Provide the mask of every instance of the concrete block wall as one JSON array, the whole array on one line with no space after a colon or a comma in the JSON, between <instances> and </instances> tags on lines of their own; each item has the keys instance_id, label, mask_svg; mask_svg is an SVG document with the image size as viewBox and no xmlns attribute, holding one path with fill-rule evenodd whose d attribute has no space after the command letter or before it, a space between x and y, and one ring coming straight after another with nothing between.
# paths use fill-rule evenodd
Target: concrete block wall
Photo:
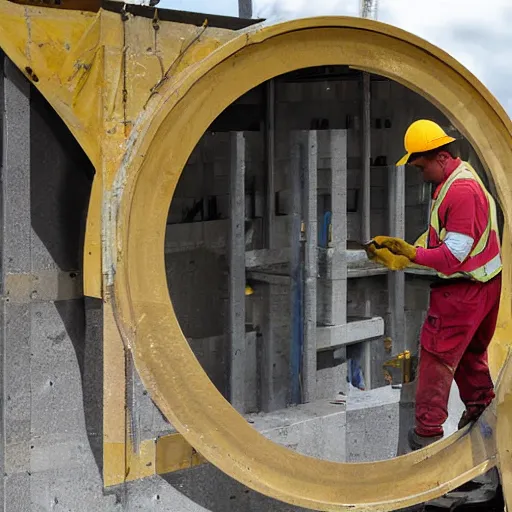
<instances>
[{"instance_id":1,"label":"concrete block wall","mask_svg":"<svg viewBox=\"0 0 512 512\"><path fill-rule=\"evenodd\" d=\"M0 125L3 133L1 195L3 210L1 221L1 284L2 288L0 350L3 371L1 377L2 395L1 412L2 509L8 512L64 510L119 510L115 496L105 496L102 491L101 471L102 415L102 356L98 322L101 304L83 301L80 282L81 251L84 221L91 184L92 167L63 123L18 70L2 56L0 68ZM49 286L59 281L68 281L69 286L58 288ZM33 287L24 287L26 281L33 283Z\"/></svg>"},{"instance_id":2,"label":"concrete block wall","mask_svg":"<svg viewBox=\"0 0 512 512\"><path fill-rule=\"evenodd\" d=\"M219 389L225 389L227 377L222 359L211 364L208 346L212 337L224 336L227 314L227 284L226 241L229 225L229 132L206 133L190 159L179 182L170 210L166 261L170 289L182 327L208 373ZM358 241L360 237L361 181L361 127L360 112L361 90L359 80L336 82L276 82L276 142L275 185L278 216L275 225L275 248L288 247L292 189L290 171L290 130L315 128L315 121L327 120L328 128L348 128L347 220L348 239ZM375 235L388 233L388 174L394 169L383 164L392 164L403 152L403 134L407 125L413 118L430 117L446 123L445 119L427 102L402 86L385 80L372 81L372 159L375 164L371 170L371 234ZM246 210L249 216L254 216L248 250L262 247L262 226L265 158L263 131L246 132ZM285 285L272 288L274 307L282 313L274 329L277 365L274 385L280 408L286 406L290 330L288 289ZM419 174L409 170L406 176L406 239L414 241L425 228L429 189L422 184ZM369 300L371 313L389 319L386 278L375 277L356 282L349 279L348 296L353 303L352 295L359 289L366 298L350 308L350 316L361 317L368 313L366 304ZM327 130L318 132L318 225L321 230L323 214L331 206L327 188L331 164ZM184 209L192 207L202 197L216 197L218 220L180 224L184 218ZM319 367L319 389L325 390L326 397L341 387L345 369L342 362L331 355L332 367ZM376 381L383 384L381 366L388 354L383 352L381 339L372 343L372 363ZM254 296L247 299L247 322L257 327L263 323L258 318L258 289ZM253 91L240 99L237 103L263 106L263 94ZM414 330L413 325L422 318L423 310L412 310L405 313L408 320L407 340ZM319 292L319 322L322 318L321 286ZM229 125L229 114L225 112L223 125ZM194 219L201 220L200 212Z\"/></svg>"},{"instance_id":3,"label":"concrete block wall","mask_svg":"<svg viewBox=\"0 0 512 512\"><path fill-rule=\"evenodd\" d=\"M291 210L291 188L289 143L290 130L315 128L318 121L327 120L326 128L348 128L347 220L348 240L359 241L361 197L357 195L361 184L361 127L360 112L361 90L359 81L353 79L339 82L276 82L276 144L275 183L278 214L275 225L276 247L287 247L289 243L289 214ZM388 177L396 161L403 153L403 135L409 123L417 118L430 118L449 128L448 120L427 101L401 85L383 80L372 80L372 163L371 176L371 235L388 234ZM186 291L181 291L184 286L174 274L173 268L183 268L178 261L184 262L192 253L180 257L168 255L169 282L182 316L185 333L195 340L221 335L226 313L226 292L225 238L229 224L225 220L209 222L198 228L197 223L173 225L173 229L192 229L189 239L196 238L198 233L211 239L203 242L204 255L189 262L212 261L212 267L206 272L197 271L201 278L192 278ZM205 193L217 196L220 218L226 219L229 161L229 133L207 133L190 159L178 187L170 212L169 223L180 222L181 200L190 203ZM247 248L261 248L263 201L264 144L263 131L246 132L247 148L247 168L246 191L255 197L246 202L254 216L252 236ZM368 302L372 314L382 316L389 325L388 284L386 278L377 276L359 281L350 279L348 285L349 315L356 317L368 315ZM421 175L412 168L406 168L405 238L412 243L426 229L429 199L431 188L422 182ZM319 130L318 135L318 224L320 232L324 212L332 206L327 192L330 163L327 130ZM406 299L405 319L407 347L414 350L420 325L427 307L408 306ZM290 330L283 326L276 328L277 352L282 361L282 371L276 379L286 382L288 377L287 358ZM382 363L390 355L382 351L382 340L373 340L372 345L372 363L377 383L382 383ZM408 276L406 288L420 289L415 292L428 299L428 282L421 280L414 285L416 277ZM263 106L263 96L259 89L241 98L238 103ZM343 371L337 364L334 377L322 367L318 378L327 380L321 388L328 389ZM280 287L275 300L280 311L289 311L286 287ZM210 305L216 313L215 327L207 320L201 320L201 311L208 311ZM209 299L195 301L195 288L203 286ZM254 297L247 300L248 311L254 310L258 300ZM180 250L186 248L190 242L185 234L181 239ZM319 322L322 318L321 285L319 291ZM281 385L277 385L276 394L284 397L286 393ZM248 312L247 323L260 323ZM216 383L222 372L217 370ZM227 114L223 122L229 124ZM212 232L220 233L215 239ZM354 300L359 295L365 298Z\"/></svg>"}]
</instances>

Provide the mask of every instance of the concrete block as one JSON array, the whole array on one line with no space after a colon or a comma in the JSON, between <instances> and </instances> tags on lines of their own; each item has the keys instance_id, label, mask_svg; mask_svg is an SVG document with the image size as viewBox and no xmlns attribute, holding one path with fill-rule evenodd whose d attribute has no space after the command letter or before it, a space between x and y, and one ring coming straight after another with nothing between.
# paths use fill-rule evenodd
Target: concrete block
<instances>
[{"instance_id":1,"label":"concrete block","mask_svg":"<svg viewBox=\"0 0 512 512\"><path fill-rule=\"evenodd\" d=\"M316 374L317 382L317 396L319 400L333 400L339 392L346 392L347 384L346 380L347 372L347 366L338 359L334 359L334 353L331 357L333 358L333 365L318 369ZM324 354L319 354L319 360L321 360Z\"/></svg>"},{"instance_id":2,"label":"concrete block","mask_svg":"<svg viewBox=\"0 0 512 512\"><path fill-rule=\"evenodd\" d=\"M31 306L27 304L15 305L2 301L4 325L2 331L2 342L4 353L4 400L5 443L8 444L26 441L30 438L31 398L31 387L30 376L31 372L30 355L30 339L31 331L30 312Z\"/></svg>"},{"instance_id":3,"label":"concrete block","mask_svg":"<svg viewBox=\"0 0 512 512\"><path fill-rule=\"evenodd\" d=\"M18 69L10 61L6 60L5 68L4 95L2 108L5 113L4 122L4 154L2 178L3 210L5 214L3 225L3 269L4 273L28 272L31 270L30 252L25 249L30 246L31 229L30 204L30 84Z\"/></svg>"},{"instance_id":4,"label":"concrete block","mask_svg":"<svg viewBox=\"0 0 512 512\"><path fill-rule=\"evenodd\" d=\"M7 475L12 475L16 473L30 472L30 453L29 444L25 441L20 443L15 443L5 444L3 454L5 462L4 467L4 473Z\"/></svg>"},{"instance_id":5,"label":"concrete block","mask_svg":"<svg viewBox=\"0 0 512 512\"><path fill-rule=\"evenodd\" d=\"M167 479L157 476L151 477L136 481L131 482L119 487L114 491L118 509L124 512L151 512L155 511L192 512L207 512L211 508L205 508L186 496L183 491L190 493L191 489L182 489L180 484L170 483L172 474ZM188 471L183 472L187 475Z\"/></svg>"},{"instance_id":6,"label":"concrete block","mask_svg":"<svg viewBox=\"0 0 512 512\"><path fill-rule=\"evenodd\" d=\"M24 511L43 512L89 512L93 510L111 512L123 510L122 505L117 499L115 495L103 495L100 475L92 471L90 467L74 468L57 469L32 473L30 483L30 490L28 494L31 505Z\"/></svg>"},{"instance_id":7,"label":"concrete block","mask_svg":"<svg viewBox=\"0 0 512 512\"><path fill-rule=\"evenodd\" d=\"M345 460L345 409L343 405L333 405L324 400L317 401L273 412L268 414L248 415L248 419L253 422L253 426L266 437L272 441L305 455L326 460L341 462Z\"/></svg>"},{"instance_id":8,"label":"concrete block","mask_svg":"<svg viewBox=\"0 0 512 512\"><path fill-rule=\"evenodd\" d=\"M31 476L29 472L21 472L8 475L4 478L4 493L5 499L4 512L32 512L30 492L31 482ZM34 509L38 512L41 510L39 509Z\"/></svg>"},{"instance_id":9,"label":"concrete block","mask_svg":"<svg viewBox=\"0 0 512 512\"><path fill-rule=\"evenodd\" d=\"M174 508L162 509L180 512L193 512L207 510L211 512L262 512L306 512L305 509L298 508L272 499L255 492L232 479L213 466L208 464L185 471L166 475L165 479L171 484L170 489L178 489L185 497L191 499L190 503L176 501L182 508ZM149 500L144 508L128 508L128 510L146 512L160 509L153 506ZM191 508L191 502L196 507L203 507L198 509Z\"/></svg>"},{"instance_id":10,"label":"concrete block","mask_svg":"<svg viewBox=\"0 0 512 512\"><path fill-rule=\"evenodd\" d=\"M94 472L95 462L91 452L88 439L84 431L77 434L53 434L42 436L34 436L29 445L25 445L29 449L30 459L30 472L34 474L44 472L60 470L70 470L80 468L89 468L89 471Z\"/></svg>"},{"instance_id":11,"label":"concrete block","mask_svg":"<svg viewBox=\"0 0 512 512\"><path fill-rule=\"evenodd\" d=\"M349 394L347 401L347 411L346 415L347 427L347 462L368 462L387 459L395 457L397 451L399 426L399 410L398 405L400 398L400 391L387 386L369 391L352 390Z\"/></svg>"},{"instance_id":12,"label":"concrete block","mask_svg":"<svg viewBox=\"0 0 512 512\"><path fill-rule=\"evenodd\" d=\"M266 414L248 415L249 421L253 422L253 426L270 440L309 456L340 462L344 460L345 452L345 412L343 406L333 405L323 401L318 401ZM302 510L263 496L239 484L211 465L205 465L185 471L169 474L165 478L174 488L178 489L185 495L197 504L213 512L238 512L242 511L253 512L267 511L280 512L298 512ZM147 503L147 508L128 508L128 510L159 510L152 507L152 503ZM173 510L180 510L176 506Z\"/></svg>"},{"instance_id":13,"label":"concrete block","mask_svg":"<svg viewBox=\"0 0 512 512\"><path fill-rule=\"evenodd\" d=\"M81 366L83 362L83 346L85 333L84 328L83 303L80 299L76 301L66 301L59 311L54 303L32 303L31 369L31 413L32 433L35 437L59 433L80 432L84 429L85 422L84 418L81 373Z\"/></svg>"}]
</instances>

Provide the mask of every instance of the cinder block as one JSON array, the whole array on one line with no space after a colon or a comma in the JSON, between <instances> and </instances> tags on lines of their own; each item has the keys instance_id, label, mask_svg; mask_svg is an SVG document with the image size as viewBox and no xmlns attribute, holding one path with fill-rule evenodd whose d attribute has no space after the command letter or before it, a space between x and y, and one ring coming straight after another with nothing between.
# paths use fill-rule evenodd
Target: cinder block
<instances>
[{"instance_id":1,"label":"cinder block","mask_svg":"<svg viewBox=\"0 0 512 512\"><path fill-rule=\"evenodd\" d=\"M198 488L187 487L174 483L171 479L175 474L171 474L165 479L159 476L155 476L131 482L119 487L116 491L119 510L126 512L151 512L155 511L192 512L208 512L211 508L205 508L188 497L191 493L196 492L200 489L201 482L198 482ZM185 475L193 469L183 472Z\"/></svg>"},{"instance_id":2,"label":"cinder block","mask_svg":"<svg viewBox=\"0 0 512 512\"><path fill-rule=\"evenodd\" d=\"M346 417L347 425L347 462L368 462L392 458L396 456L398 444L399 421L399 412L398 405L400 398L400 390L394 390L389 386L368 391L351 390L347 402L347 413Z\"/></svg>"},{"instance_id":3,"label":"cinder block","mask_svg":"<svg viewBox=\"0 0 512 512\"><path fill-rule=\"evenodd\" d=\"M2 178L3 210L5 214L2 227L3 231L3 272L8 273L27 272L31 270L30 252L25 249L30 246L31 228L30 199L30 84L18 69L10 61L6 60L5 68L4 95L2 108L5 114L4 123L4 155Z\"/></svg>"},{"instance_id":4,"label":"cinder block","mask_svg":"<svg viewBox=\"0 0 512 512\"><path fill-rule=\"evenodd\" d=\"M27 492L30 504L24 511L66 511L81 512L100 511L111 512L123 510L122 504L117 500L115 495L104 496L102 489L102 483L97 468L88 465L88 467L59 469L32 473L30 483L30 492Z\"/></svg>"},{"instance_id":5,"label":"cinder block","mask_svg":"<svg viewBox=\"0 0 512 512\"><path fill-rule=\"evenodd\" d=\"M4 479L5 512L32 512L30 493L31 489L31 476L29 472L25 471L24 472L7 475Z\"/></svg>"},{"instance_id":6,"label":"cinder block","mask_svg":"<svg viewBox=\"0 0 512 512\"><path fill-rule=\"evenodd\" d=\"M346 423L344 406L331 404L325 400L317 400L310 403L277 411L268 414L248 415L255 429L274 442L280 444L305 455L326 460L341 462L345 460L345 431Z\"/></svg>"},{"instance_id":7,"label":"cinder block","mask_svg":"<svg viewBox=\"0 0 512 512\"><path fill-rule=\"evenodd\" d=\"M211 512L262 512L307 512L303 509L285 504L257 493L233 480L212 465L204 465L189 470L170 474L165 477L175 489L179 489L182 493L196 504ZM160 510L156 508L150 508L150 502L143 508L128 508L135 511ZM196 512L196 509L178 508L172 510L188 512ZM191 505L181 502L179 506L186 507Z\"/></svg>"},{"instance_id":8,"label":"cinder block","mask_svg":"<svg viewBox=\"0 0 512 512\"><path fill-rule=\"evenodd\" d=\"M4 462L4 471L5 475L12 475L16 473L30 472L30 453L29 444L24 441L19 443L15 443L5 444L3 456Z\"/></svg>"},{"instance_id":9,"label":"cinder block","mask_svg":"<svg viewBox=\"0 0 512 512\"><path fill-rule=\"evenodd\" d=\"M346 380L347 372L347 366L339 360L335 360L336 364L332 367L328 367L317 370L316 398L319 400L333 400L339 392L346 392L347 384Z\"/></svg>"},{"instance_id":10,"label":"cinder block","mask_svg":"<svg viewBox=\"0 0 512 512\"><path fill-rule=\"evenodd\" d=\"M62 470L71 470L79 468L93 468L95 465L95 461L89 445L87 436L84 429L82 432L75 434L51 434L43 436L34 436L27 447L30 458L30 472L34 474L37 473Z\"/></svg>"},{"instance_id":11,"label":"cinder block","mask_svg":"<svg viewBox=\"0 0 512 512\"><path fill-rule=\"evenodd\" d=\"M31 380L30 348L31 325L30 304L16 305L2 301L4 325L2 343L4 347L4 392L5 400L3 404L4 410L5 434L5 440L7 444L23 442L30 439L31 397Z\"/></svg>"},{"instance_id":12,"label":"cinder block","mask_svg":"<svg viewBox=\"0 0 512 512\"><path fill-rule=\"evenodd\" d=\"M32 303L31 369L31 413L32 435L37 436L60 433L79 432L83 431L85 423L84 417L81 375L81 367L83 363L84 338L85 340L83 300L77 300L60 303Z\"/></svg>"},{"instance_id":13,"label":"cinder block","mask_svg":"<svg viewBox=\"0 0 512 512\"><path fill-rule=\"evenodd\" d=\"M304 454L333 461L344 461L344 444L345 414L343 406L329 404L325 402L319 401L312 403L285 409L268 414L248 415L255 428L272 441ZM166 480L188 497L195 501L197 505L205 507L209 510L219 512L238 512L242 511L253 512L267 511L272 512L298 512L303 510L263 496L248 489L210 465L204 465L193 469L167 475ZM148 502L146 509L132 509L135 510L153 510ZM172 510L180 510L176 507Z\"/></svg>"}]
</instances>

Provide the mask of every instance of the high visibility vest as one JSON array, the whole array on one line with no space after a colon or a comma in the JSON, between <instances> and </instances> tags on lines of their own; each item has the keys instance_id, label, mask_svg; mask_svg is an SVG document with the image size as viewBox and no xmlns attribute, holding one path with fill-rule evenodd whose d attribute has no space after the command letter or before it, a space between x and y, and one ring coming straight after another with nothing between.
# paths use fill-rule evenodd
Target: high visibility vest
<instances>
[{"instance_id":1,"label":"high visibility vest","mask_svg":"<svg viewBox=\"0 0 512 512\"><path fill-rule=\"evenodd\" d=\"M487 282L500 273L502 269L502 262L500 252L500 242L496 206L494 199L488 192L477 173L468 162L462 162L442 186L438 196L432 203L430 218L430 229L419 237L414 245L429 248L436 244L429 240L431 229L435 234L438 240L442 242L446 236L446 228L441 228L438 214L440 206L452 184L459 179L474 180L479 184L485 195L488 203L489 209L488 221L485 230L465 261L461 265L461 271L448 275L437 272L439 277L445 279L465 277L480 282ZM498 252L489 255L478 268L472 269L472 259L486 251L490 252L489 243L491 233L495 235L498 247Z\"/></svg>"}]
</instances>

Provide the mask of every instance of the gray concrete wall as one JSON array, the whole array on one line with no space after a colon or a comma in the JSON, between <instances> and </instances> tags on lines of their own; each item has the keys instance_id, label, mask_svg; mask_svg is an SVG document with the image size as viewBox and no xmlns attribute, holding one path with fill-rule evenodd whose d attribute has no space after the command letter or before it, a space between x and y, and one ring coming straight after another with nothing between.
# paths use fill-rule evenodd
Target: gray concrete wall
<instances>
[{"instance_id":1,"label":"gray concrete wall","mask_svg":"<svg viewBox=\"0 0 512 512\"><path fill-rule=\"evenodd\" d=\"M1 256L0 359L2 363L0 416L2 477L0 486L1 510L8 512L176 510L182 512L203 510L161 479L148 479L104 492L102 478L102 407L103 393L102 314L101 301L83 298L80 279L82 251L83 229L93 170L85 155L57 115L14 66L2 56L0 68L0 125L3 134L0 201L2 205L0 239ZM148 425L140 426L152 434L160 429L157 416L146 408Z\"/></svg>"},{"instance_id":2,"label":"gray concrete wall","mask_svg":"<svg viewBox=\"0 0 512 512\"><path fill-rule=\"evenodd\" d=\"M225 394L227 378L222 360L212 365L206 346L212 336L224 336L227 316L227 283L226 242L229 226L229 133L219 131L205 134L190 158L178 185L170 210L166 261L171 294L183 329L217 387ZM361 125L360 112L361 90L359 81L295 83L276 81L276 117L275 188L278 207L275 229L275 247L288 247L292 198L291 164L289 139L291 130L313 128L318 121L326 120L328 129L343 128L348 129L347 152L347 232L349 240L359 241L361 226ZM372 160L375 165L371 168L371 235L388 233L388 183L393 164L403 153L403 135L408 124L415 118L428 117L447 125L446 118L424 99L400 85L384 80L372 81ZM270 293L273 308L280 314L272 323L273 344L276 367L273 383L274 409L285 407L288 398L290 332L288 286L256 284L254 296L246 299L247 327L260 331L259 345L265 344L264 316L269 314L265 307L264 297ZM263 248L263 231L265 147L263 131L248 131L246 135L246 209L248 216L247 250ZM387 336L390 317L386 277L361 278L348 281L348 306L350 317L364 317L370 313L385 318ZM430 189L422 183L420 174L409 168L406 173L405 236L411 243L425 230ZM318 227L322 225L323 212L331 206L328 185L331 165L327 131L318 131ZM346 370L343 359L334 358L332 354L323 357L318 375L321 396L326 398L343 389ZM405 310L406 348L416 350L418 328L426 309L413 306ZM372 387L384 384L382 364L389 355L383 349L382 339L371 341ZM260 87L239 99L239 108L263 108L263 96ZM226 129L240 125L239 111L225 112L217 125ZM406 289L414 288L418 294L428 297L428 283L422 280L414 285L415 277L407 277ZM319 286L318 319L322 318L322 286ZM205 201L202 207L192 211L202 197Z\"/></svg>"}]
</instances>

